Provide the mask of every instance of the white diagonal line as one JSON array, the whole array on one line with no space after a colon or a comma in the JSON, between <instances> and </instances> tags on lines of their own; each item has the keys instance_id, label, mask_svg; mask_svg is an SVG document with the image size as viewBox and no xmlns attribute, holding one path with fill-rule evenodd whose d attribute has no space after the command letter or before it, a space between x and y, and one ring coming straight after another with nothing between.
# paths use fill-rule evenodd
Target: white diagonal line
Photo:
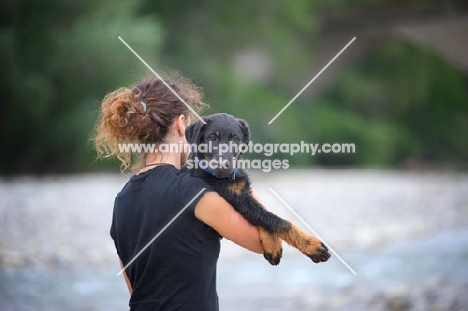
<instances>
[{"instance_id":1,"label":"white diagonal line","mask_svg":"<svg viewBox=\"0 0 468 311\"><path fill-rule=\"evenodd\" d=\"M332 248L304 221L284 200L271 188L268 189L288 208L305 226L320 240L325 244L328 248L345 266L356 276L357 274Z\"/></svg>"},{"instance_id":2,"label":"white diagonal line","mask_svg":"<svg viewBox=\"0 0 468 311\"><path fill-rule=\"evenodd\" d=\"M357 38L355 37L335 56L313 79L293 98L271 121L267 124L271 124L287 107L292 104L292 103L297 97L301 95L303 91L313 83L316 79L332 62L336 60L336 59L345 49L349 47L349 45Z\"/></svg>"},{"instance_id":3,"label":"white diagonal line","mask_svg":"<svg viewBox=\"0 0 468 311\"><path fill-rule=\"evenodd\" d=\"M180 212L176 215L158 232L154 238L141 249L125 267L117 274L118 276L123 273L123 271L139 257L150 245L152 243L157 239L159 235L163 233L172 223L173 221L177 219L188 206L207 188L202 188L198 194L189 202L187 204Z\"/></svg>"},{"instance_id":4,"label":"white diagonal line","mask_svg":"<svg viewBox=\"0 0 468 311\"><path fill-rule=\"evenodd\" d=\"M164 84L174 95L178 97L178 99L182 101L189 109L202 123L206 124L206 123L184 100L163 80L161 76L148 65L126 42L119 35L118 38L136 57L149 69L149 70L161 80Z\"/></svg>"}]
</instances>

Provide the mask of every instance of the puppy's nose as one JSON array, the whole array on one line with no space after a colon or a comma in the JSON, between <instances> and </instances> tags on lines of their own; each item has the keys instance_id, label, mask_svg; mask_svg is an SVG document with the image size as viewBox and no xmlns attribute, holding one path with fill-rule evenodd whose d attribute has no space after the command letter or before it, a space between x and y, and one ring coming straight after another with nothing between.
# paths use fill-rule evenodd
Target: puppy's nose
<instances>
[{"instance_id":1,"label":"puppy's nose","mask_svg":"<svg viewBox=\"0 0 468 311\"><path fill-rule=\"evenodd\" d=\"M226 160L222 160L224 161L222 162L223 168L227 168L226 169L230 167L230 161Z\"/></svg>"}]
</instances>

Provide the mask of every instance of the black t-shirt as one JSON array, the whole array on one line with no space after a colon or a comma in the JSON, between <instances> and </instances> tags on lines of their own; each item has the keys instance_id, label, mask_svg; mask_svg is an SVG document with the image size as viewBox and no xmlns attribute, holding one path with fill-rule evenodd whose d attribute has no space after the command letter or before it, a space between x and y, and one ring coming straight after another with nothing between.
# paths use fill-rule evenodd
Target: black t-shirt
<instances>
[{"instance_id":1,"label":"black t-shirt","mask_svg":"<svg viewBox=\"0 0 468 311\"><path fill-rule=\"evenodd\" d=\"M131 310L185 310L189 311L200 310L205 311L218 310L218 298L216 290L216 267L220 249L220 235L195 217L194 208L205 192L213 190L202 180L181 172L171 165L163 165L132 177L117 196L115 201L111 231L119 257L125 265L159 233L202 189L207 189L193 201L150 245L126 270L133 289L129 304Z\"/></svg>"}]
</instances>

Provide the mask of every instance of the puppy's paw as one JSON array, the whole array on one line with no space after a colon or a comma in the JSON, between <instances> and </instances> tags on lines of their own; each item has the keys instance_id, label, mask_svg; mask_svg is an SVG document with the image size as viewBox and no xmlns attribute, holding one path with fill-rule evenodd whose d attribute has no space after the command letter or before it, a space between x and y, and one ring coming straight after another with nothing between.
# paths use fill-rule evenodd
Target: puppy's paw
<instances>
[{"instance_id":1,"label":"puppy's paw","mask_svg":"<svg viewBox=\"0 0 468 311\"><path fill-rule=\"evenodd\" d=\"M309 235L293 224L291 230L279 236L282 238L289 244L296 248L311 259L314 263L324 262L328 260L331 256L326 245L319 240L314 237Z\"/></svg>"},{"instance_id":2,"label":"puppy's paw","mask_svg":"<svg viewBox=\"0 0 468 311\"><path fill-rule=\"evenodd\" d=\"M263 255L264 257L270 264L275 266L279 264L282 257L282 248L280 248L279 252L274 253L276 254L268 253L264 253Z\"/></svg>"},{"instance_id":3,"label":"puppy's paw","mask_svg":"<svg viewBox=\"0 0 468 311\"><path fill-rule=\"evenodd\" d=\"M260 241L263 247L264 253L264 258L272 265L278 265L282 257L282 251L281 239L275 236L270 235L267 231L260 227L258 227L260 234Z\"/></svg>"},{"instance_id":4,"label":"puppy's paw","mask_svg":"<svg viewBox=\"0 0 468 311\"><path fill-rule=\"evenodd\" d=\"M315 263L326 262L331 256L328 249L324 243L320 241L315 239L317 241L313 241L316 243L311 243L313 249L311 252L307 252L306 255ZM317 245L317 242L321 244Z\"/></svg>"}]
</instances>

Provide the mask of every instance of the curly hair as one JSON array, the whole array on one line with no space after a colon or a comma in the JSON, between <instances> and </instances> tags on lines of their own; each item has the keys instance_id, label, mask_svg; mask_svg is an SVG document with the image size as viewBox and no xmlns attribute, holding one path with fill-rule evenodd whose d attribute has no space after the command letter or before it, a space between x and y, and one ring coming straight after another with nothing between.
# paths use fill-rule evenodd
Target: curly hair
<instances>
[{"instance_id":1,"label":"curly hair","mask_svg":"<svg viewBox=\"0 0 468 311\"><path fill-rule=\"evenodd\" d=\"M176 117L183 115L189 117L191 111L162 81L156 78L144 80L131 88L120 88L106 95L102 100L100 117L95 128L94 144L99 158L116 156L121 163L121 172L125 171L129 168L137 172L144 164L145 154L133 154L129 152L121 152L118 145L131 143L158 144L164 141ZM208 107L203 101L203 94L202 89L196 86L189 80L180 76L175 76L165 82L197 113ZM141 102L147 106L145 108Z\"/></svg>"}]
</instances>

